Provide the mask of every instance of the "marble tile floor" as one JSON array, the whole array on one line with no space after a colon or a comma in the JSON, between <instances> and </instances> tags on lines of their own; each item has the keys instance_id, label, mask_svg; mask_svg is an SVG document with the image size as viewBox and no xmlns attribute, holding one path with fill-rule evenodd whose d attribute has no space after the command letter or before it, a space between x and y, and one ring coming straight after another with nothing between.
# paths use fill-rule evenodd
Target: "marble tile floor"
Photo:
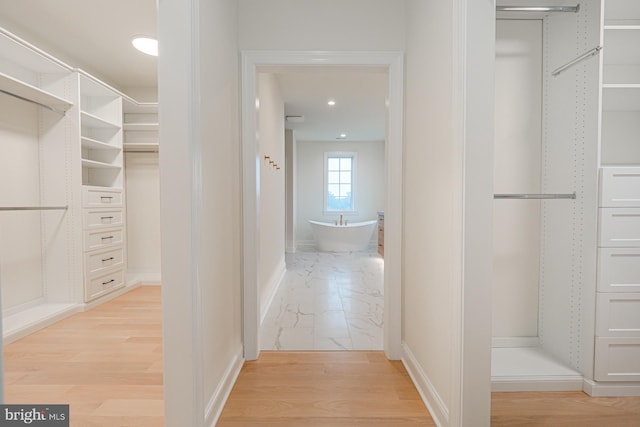
<instances>
[{"instance_id":1,"label":"marble tile floor","mask_svg":"<svg viewBox=\"0 0 640 427\"><path fill-rule=\"evenodd\" d=\"M384 262L374 249L366 252L332 253L302 251L286 255L287 271L262 324L260 344L262 350L383 350L383 306Z\"/></svg>"}]
</instances>

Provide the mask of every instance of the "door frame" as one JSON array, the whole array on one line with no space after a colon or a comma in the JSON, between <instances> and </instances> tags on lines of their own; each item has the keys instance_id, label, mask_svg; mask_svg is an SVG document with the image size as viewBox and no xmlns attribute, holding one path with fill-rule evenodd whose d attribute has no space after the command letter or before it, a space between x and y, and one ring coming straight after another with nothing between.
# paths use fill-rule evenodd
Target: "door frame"
<instances>
[{"instance_id":1,"label":"door frame","mask_svg":"<svg viewBox=\"0 0 640 427\"><path fill-rule=\"evenodd\" d=\"M389 359L397 360L402 358L402 232L403 182L403 131L404 53L396 51L387 52L305 51L242 51L241 58L242 186L243 258L243 339L245 360L256 360L260 354L259 337L261 318L259 283L260 239L259 215L260 197L260 156L257 138L257 71L260 66L365 66L386 68L388 75L387 138L385 146L385 256L384 279L384 351Z\"/></svg>"}]
</instances>

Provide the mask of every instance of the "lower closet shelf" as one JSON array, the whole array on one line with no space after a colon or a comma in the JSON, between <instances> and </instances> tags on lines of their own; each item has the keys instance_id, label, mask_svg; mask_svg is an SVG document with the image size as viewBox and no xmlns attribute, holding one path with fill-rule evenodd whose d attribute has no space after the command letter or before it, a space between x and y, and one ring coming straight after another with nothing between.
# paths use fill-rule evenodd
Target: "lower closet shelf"
<instances>
[{"instance_id":1,"label":"lower closet shelf","mask_svg":"<svg viewBox=\"0 0 640 427\"><path fill-rule=\"evenodd\" d=\"M492 391L560 391L583 390L583 377L581 373L568 367L551 356L539 347L513 347L511 348L492 348Z\"/></svg>"},{"instance_id":2,"label":"lower closet shelf","mask_svg":"<svg viewBox=\"0 0 640 427\"><path fill-rule=\"evenodd\" d=\"M81 305L77 304L53 303L44 303L23 310L11 315L2 318L3 334L3 343L8 344L67 317L75 313L82 311Z\"/></svg>"}]
</instances>

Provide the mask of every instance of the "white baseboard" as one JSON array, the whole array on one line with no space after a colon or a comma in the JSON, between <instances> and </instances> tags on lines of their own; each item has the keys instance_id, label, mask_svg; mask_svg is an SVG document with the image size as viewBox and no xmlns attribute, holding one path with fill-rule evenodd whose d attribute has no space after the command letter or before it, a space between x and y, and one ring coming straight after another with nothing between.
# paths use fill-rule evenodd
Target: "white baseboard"
<instances>
[{"instance_id":1,"label":"white baseboard","mask_svg":"<svg viewBox=\"0 0 640 427\"><path fill-rule=\"evenodd\" d=\"M10 316L3 317L3 345L8 344L49 326L72 315L82 311L82 304L66 304L44 303L39 305L26 308L21 312L14 313Z\"/></svg>"},{"instance_id":2,"label":"white baseboard","mask_svg":"<svg viewBox=\"0 0 640 427\"><path fill-rule=\"evenodd\" d=\"M407 344L403 342L402 345L403 353L402 362L410 376L423 401L427 407L436 425L441 426L449 426L449 410L446 406L443 400L439 395L422 368L415 358Z\"/></svg>"},{"instance_id":3,"label":"white baseboard","mask_svg":"<svg viewBox=\"0 0 640 427\"><path fill-rule=\"evenodd\" d=\"M583 387L583 378L580 376L561 376L557 375L545 376L534 376L526 376L492 377L491 382L491 392L515 392L538 391L582 391Z\"/></svg>"},{"instance_id":4,"label":"white baseboard","mask_svg":"<svg viewBox=\"0 0 640 427\"><path fill-rule=\"evenodd\" d=\"M310 250L315 249L315 240L298 240L296 243L296 249L299 250Z\"/></svg>"},{"instance_id":5,"label":"white baseboard","mask_svg":"<svg viewBox=\"0 0 640 427\"><path fill-rule=\"evenodd\" d=\"M261 325L264 319L267 314L270 307L283 279L286 272L286 266L284 257L282 257L281 261L270 278L267 284L266 292L265 296L261 302L261 308L260 306L261 316Z\"/></svg>"},{"instance_id":6,"label":"white baseboard","mask_svg":"<svg viewBox=\"0 0 640 427\"><path fill-rule=\"evenodd\" d=\"M157 272L141 271L134 271L128 270L126 274L126 281L128 286L137 285L161 285L161 273Z\"/></svg>"},{"instance_id":7,"label":"white baseboard","mask_svg":"<svg viewBox=\"0 0 640 427\"><path fill-rule=\"evenodd\" d=\"M636 397L640 396L640 382L630 382L626 383L620 382L598 382L585 379L584 384L583 391L593 397Z\"/></svg>"},{"instance_id":8,"label":"white baseboard","mask_svg":"<svg viewBox=\"0 0 640 427\"><path fill-rule=\"evenodd\" d=\"M231 361L218 384L218 386L209 400L205 410L205 426L210 427L214 427L216 424L220 416L232 389L236 381L244 362L242 346L236 351L236 355Z\"/></svg>"}]
</instances>

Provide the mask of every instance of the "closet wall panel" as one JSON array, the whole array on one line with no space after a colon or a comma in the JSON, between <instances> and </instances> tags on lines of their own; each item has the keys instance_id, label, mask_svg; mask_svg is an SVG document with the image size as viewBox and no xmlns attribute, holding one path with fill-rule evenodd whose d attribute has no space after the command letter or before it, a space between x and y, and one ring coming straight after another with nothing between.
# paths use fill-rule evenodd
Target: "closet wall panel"
<instances>
[{"instance_id":1,"label":"closet wall panel","mask_svg":"<svg viewBox=\"0 0 640 427\"><path fill-rule=\"evenodd\" d=\"M542 23L538 20L522 21L498 20L496 30L496 89L495 107L494 193L540 193L540 168L542 129L541 119L542 99ZM536 337L538 333L538 300L540 236L540 202L535 200L529 201L496 200L494 204L494 241L493 326L493 337Z\"/></svg>"},{"instance_id":2,"label":"closet wall panel","mask_svg":"<svg viewBox=\"0 0 640 427\"><path fill-rule=\"evenodd\" d=\"M38 206L40 201L38 118L37 106L0 93L0 184L0 200L2 206ZM40 212L28 212L12 211L0 213L0 280L2 287L2 308L5 310L43 298L41 233Z\"/></svg>"}]
</instances>

